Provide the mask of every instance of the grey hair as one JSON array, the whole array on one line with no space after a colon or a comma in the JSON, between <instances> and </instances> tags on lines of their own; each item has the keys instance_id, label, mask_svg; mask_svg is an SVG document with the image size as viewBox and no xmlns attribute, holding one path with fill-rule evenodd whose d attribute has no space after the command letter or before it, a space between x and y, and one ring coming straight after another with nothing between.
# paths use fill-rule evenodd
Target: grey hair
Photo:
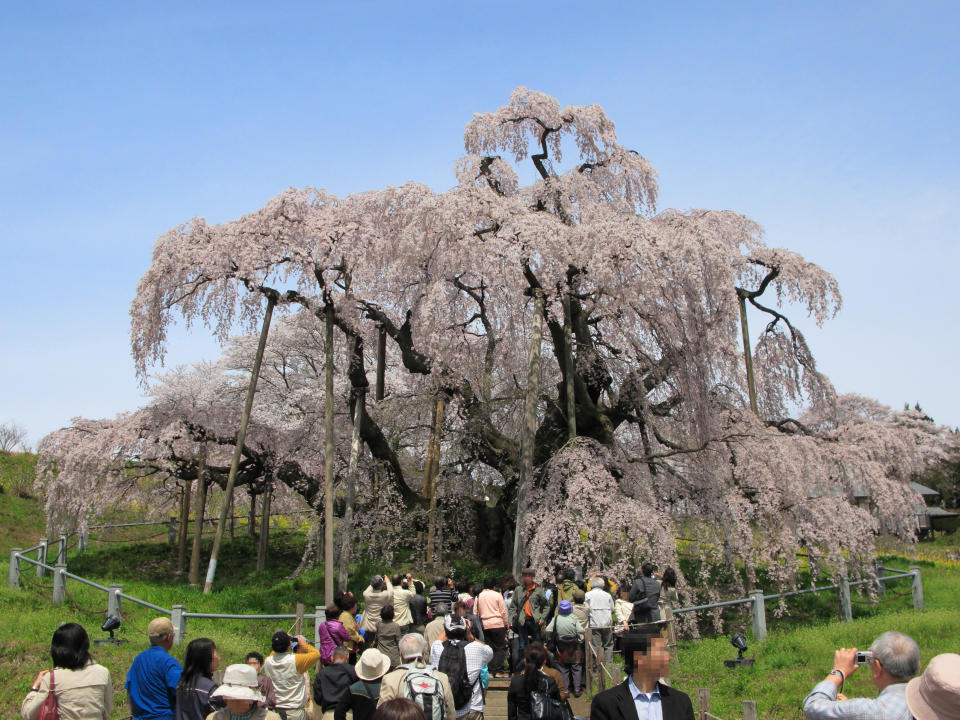
<instances>
[{"instance_id":1,"label":"grey hair","mask_svg":"<svg viewBox=\"0 0 960 720\"><path fill-rule=\"evenodd\" d=\"M406 661L416 659L422 657L425 641L423 635L416 633L410 633L403 636L398 643L398 649L402 659Z\"/></svg>"},{"instance_id":2,"label":"grey hair","mask_svg":"<svg viewBox=\"0 0 960 720\"><path fill-rule=\"evenodd\" d=\"M871 647L874 657L892 678L906 681L916 676L919 666L919 647L915 640L905 634L894 631L887 631L876 638Z\"/></svg>"}]
</instances>

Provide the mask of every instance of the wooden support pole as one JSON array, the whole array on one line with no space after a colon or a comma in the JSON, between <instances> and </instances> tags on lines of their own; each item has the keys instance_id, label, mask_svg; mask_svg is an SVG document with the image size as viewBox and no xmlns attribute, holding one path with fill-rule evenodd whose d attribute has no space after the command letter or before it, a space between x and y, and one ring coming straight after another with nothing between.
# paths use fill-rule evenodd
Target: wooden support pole
<instances>
[{"instance_id":1,"label":"wooden support pole","mask_svg":"<svg viewBox=\"0 0 960 720\"><path fill-rule=\"evenodd\" d=\"M563 354L566 402L566 410L569 440L575 438L577 434L576 423L576 408L572 325L571 302L569 293L565 293L563 297L564 319L564 343Z\"/></svg>"},{"instance_id":2,"label":"wooden support pole","mask_svg":"<svg viewBox=\"0 0 960 720\"><path fill-rule=\"evenodd\" d=\"M225 490L225 499L216 532L207 571L203 592L208 595L212 590L221 543L228 514L231 509L233 492L255 393L273 310L276 302L275 297L271 296L268 301L265 315L248 387L236 444Z\"/></svg>"},{"instance_id":3,"label":"wooden support pole","mask_svg":"<svg viewBox=\"0 0 960 720\"><path fill-rule=\"evenodd\" d=\"M539 394L540 361L544 299L542 291L536 290L535 295L528 359L528 373L523 422L521 429L521 465L517 496L516 522L514 536L513 572L516 577L520 576L526 561L527 550L523 532L525 521L524 507L527 493L532 483L534 450Z\"/></svg>"},{"instance_id":4,"label":"wooden support pole","mask_svg":"<svg viewBox=\"0 0 960 720\"><path fill-rule=\"evenodd\" d=\"M850 591L849 579L845 576L840 578L838 585L839 619L843 622L852 622L852 609Z\"/></svg>"},{"instance_id":5,"label":"wooden support pole","mask_svg":"<svg viewBox=\"0 0 960 720\"><path fill-rule=\"evenodd\" d=\"M361 447L362 420L365 407L366 388L357 388L354 406L354 420L350 454L348 468L345 509L340 528L340 552L338 574L338 587L341 592L346 592L348 588L348 580L349 564L352 556L354 513L354 509L359 458Z\"/></svg>"},{"instance_id":6,"label":"wooden support pole","mask_svg":"<svg viewBox=\"0 0 960 720\"><path fill-rule=\"evenodd\" d=\"M759 416L755 379L749 333L746 303L746 295L738 289L737 293L739 301L739 306L746 372L750 406L751 410L755 415Z\"/></svg>"},{"instance_id":7,"label":"wooden support pole","mask_svg":"<svg viewBox=\"0 0 960 720\"><path fill-rule=\"evenodd\" d=\"M333 305L327 304L325 308L325 467L324 494L324 546L323 550L324 564L324 602L326 606L333 603L334 591L333 543L333 502L334 444L334 405L333 401L334 381L334 347L334 328Z\"/></svg>"},{"instance_id":8,"label":"wooden support pole","mask_svg":"<svg viewBox=\"0 0 960 720\"><path fill-rule=\"evenodd\" d=\"M250 501L248 519L247 533L248 537L252 539L256 537L256 496L252 489L249 495Z\"/></svg>"},{"instance_id":9,"label":"wooden support pole","mask_svg":"<svg viewBox=\"0 0 960 720\"><path fill-rule=\"evenodd\" d=\"M194 514L195 518L193 540L188 578L190 585L196 588L199 584L199 572L203 527L205 516L205 509L208 485L206 475L206 458L207 450L206 443L202 443L200 449L198 461L198 474L196 500Z\"/></svg>"},{"instance_id":10,"label":"wooden support pole","mask_svg":"<svg viewBox=\"0 0 960 720\"><path fill-rule=\"evenodd\" d=\"M755 701L745 700L742 705L743 709L743 720L759 720L757 704Z\"/></svg>"},{"instance_id":11,"label":"wooden support pole","mask_svg":"<svg viewBox=\"0 0 960 720\"><path fill-rule=\"evenodd\" d=\"M380 329L378 335L376 358L376 375L375 400L379 402L384 399L385 391L385 365L386 343L386 330Z\"/></svg>"},{"instance_id":12,"label":"wooden support pole","mask_svg":"<svg viewBox=\"0 0 960 720\"><path fill-rule=\"evenodd\" d=\"M428 523L426 554L426 561L429 567L434 561L434 543L436 532L437 497L436 484L439 465L440 445L440 438L443 422L444 400L441 396L438 400L434 410L434 420L425 468L425 482L429 481L429 498Z\"/></svg>"},{"instance_id":13,"label":"wooden support pole","mask_svg":"<svg viewBox=\"0 0 960 720\"><path fill-rule=\"evenodd\" d=\"M273 476L268 476L267 481L262 502L260 535L258 543L258 552L256 569L258 572L265 570L269 544L271 507L273 480Z\"/></svg>"},{"instance_id":14,"label":"wooden support pole","mask_svg":"<svg viewBox=\"0 0 960 720\"><path fill-rule=\"evenodd\" d=\"M186 479L181 490L180 515L178 530L178 540L177 573L181 576L186 570L186 553L189 530L189 517L192 480Z\"/></svg>"},{"instance_id":15,"label":"wooden support pole","mask_svg":"<svg viewBox=\"0 0 960 720\"><path fill-rule=\"evenodd\" d=\"M710 689L701 688L697 690L698 710L698 720L708 720L708 715L710 712Z\"/></svg>"}]
</instances>

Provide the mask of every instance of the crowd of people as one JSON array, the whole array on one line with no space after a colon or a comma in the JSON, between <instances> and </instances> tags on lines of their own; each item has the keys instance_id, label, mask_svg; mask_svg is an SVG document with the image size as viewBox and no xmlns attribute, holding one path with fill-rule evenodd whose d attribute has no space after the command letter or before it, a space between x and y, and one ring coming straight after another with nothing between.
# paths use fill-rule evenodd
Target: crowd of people
<instances>
[{"instance_id":1,"label":"crowd of people","mask_svg":"<svg viewBox=\"0 0 960 720\"><path fill-rule=\"evenodd\" d=\"M609 662L616 645L623 654L626 681L593 697L589 716L598 720L692 720L694 711L687 695L666 683L670 656L657 624L664 606L676 601L676 575L670 568L657 578L652 564L645 563L635 579L619 584L597 573L581 579L569 568L556 573L555 583L537 583L533 571L523 571L519 583L510 574L474 585L438 575L429 585L410 575L375 575L362 593L363 607L352 593L339 593L316 628L316 645L280 629L272 634L268 656L252 649L243 660L220 671L220 655L212 638L195 638L187 645L182 666L170 653L175 631L168 617L156 618L147 627L150 646L136 656L125 677L129 714L137 720L347 720L348 712L353 720L481 720L489 677L510 677L507 699L509 720L571 720L568 698L584 693L583 653L592 652ZM937 655L920 678L917 643L901 633L884 633L865 654L852 649L837 650L833 669L803 702L807 720L854 718L889 720L960 720L960 655ZM51 649L52 670L39 672L20 709L23 720L37 720L54 697L62 719L108 719L114 706L110 671L91 660L87 632L77 623L65 623L54 632ZM867 662L880 695L875 699L847 699L840 693L845 679ZM583 647L586 628L591 634L591 648Z\"/></svg>"}]
</instances>

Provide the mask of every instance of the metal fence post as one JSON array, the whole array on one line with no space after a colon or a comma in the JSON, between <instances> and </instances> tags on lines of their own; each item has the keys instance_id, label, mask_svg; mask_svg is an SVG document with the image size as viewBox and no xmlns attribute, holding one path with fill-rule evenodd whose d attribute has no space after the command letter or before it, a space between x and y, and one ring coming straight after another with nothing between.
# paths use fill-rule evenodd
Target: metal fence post
<instances>
[{"instance_id":1,"label":"metal fence post","mask_svg":"<svg viewBox=\"0 0 960 720\"><path fill-rule=\"evenodd\" d=\"M910 566L910 572L913 573L913 580L912 589L914 609L922 611L924 608L924 596L922 580L920 568L917 566Z\"/></svg>"},{"instance_id":2,"label":"metal fence post","mask_svg":"<svg viewBox=\"0 0 960 720\"><path fill-rule=\"evenodd\" d=\"M176 542L177 534L177 519L175 515L171 514L168 521L168 544L172 545Z\"/></svg>"},{"instance_id":3,"label":"metal fence post","mask_svg":"<svg viewBox=\"0 0 960 720\"><path fill-rule=\"evenodd\" d=\"M82 553L87 550L88 540L88 530L85 528L79 532L78 541L78 551Z\"/></svg>"},{"instance_id":4,"label":"metal fence post","mask_svg":"<svg viewBox=\"0 0 960 720\"><path fill-rule=\"evenodd\" d=\"M56 605L63 604L65 597L65 578L64 573L66 570L66 565L58 562L55 566L53 577L52 604Z\"/></svg>"},{"instance_id":5,"label":"metal fence post","mask_svg":"<svg viewBox=\"0 0 960 720\"><path fill-rule=\"evenodd\" d=\"M19 554L21 550L20 548L15 548L11 550L8 575L8 585L11 587L19 587L20 581L20 571Z\"/></svg>"},{"instance_id":6,"label":"metal fence post","mask_svg":"<svg viewBox=\"0 0 960 720\"><path fill-rule=\"evenodd\" d=\"M758 642L762 642L766 640L767 635L764 594L762 590L754 590L750 592L751 603L752 627L753 636ZM709 698L709 691L707 697Z\"/></svg>"},{"instance_id":7,"label":"metal fence post","mask_svg":"<svg viewBox=\"0 0 960 720\"><path fill-rule=\"evenodd\" d=\"M876 585L876 591L878 596L883 595L885 591L884 572L882 561L876 559L875 563Z\"/></svg>"},{"instance_id":8,"label":"metal fence post","mask_svg":"<svg viewBox=\"0 0 960 720\"><path fill-rule=\"evenodd\" d=\"M112 584L109 586L107 614L109 616L115 616L119 618L121 615L121 599L120 595L122 591L122 586L119 584Z\"/></svg>"},{"instance_id":9,"label":"metal fence post","mask_svg":"<svg viewBox=\"0 0 960 720\"><path fill-rule=\"evenodd\" d=\"M174 627L174 644L180 644L185 637L186 631L186 619L185 614L186 610L184 605L172 605L171 621Z\"/></svg>"},{"instance_id":10,"label":"metal fence post","mask_svg":"<svg viewBox=\"0 0 960 720\"><path fill-rule=\"evenodd\" d=\"M57 564L61 564L66 565L67 536L65 534L61 534L59 538L58 545L59 545L58 549Z\"/></svg>"},{"instance_id":11,"label":"metal fence post","mask_svg":"<svg viewBox=\"0 0 960 720\"><path fill-rule=\"evenodd\" d=\"M37 553L37 560L41 563L46 563L47 559L47 539L42 537L39 541L40 546ZM37 565L36 570L36 577L43 578L45 574L45 570L42 565Z\"/></svg>"},{"instance_id":12,"label":"metal fence post","mask_svg":"<svg viewBox=\"0 0 960 720\"><path fill-rule=\"evenodd\" d=\"M315 621L314 626L315 630L314 637L314 644L319 648L320 640L320 627L323 623L325 619L325 608L320 606L315 606Z\"/></svg>"},{"instance_id":13,"label":"metal fence post","mask_svg":"<svg viewBox=\"0 0 960 720\"><path fill-rule=\"evenodd\" d=\"M838 589L839 611L839 617L842 622L848 622L852 621L852 612L849 579L844 576L839 579Z\"/></svg>"}]
</instances>

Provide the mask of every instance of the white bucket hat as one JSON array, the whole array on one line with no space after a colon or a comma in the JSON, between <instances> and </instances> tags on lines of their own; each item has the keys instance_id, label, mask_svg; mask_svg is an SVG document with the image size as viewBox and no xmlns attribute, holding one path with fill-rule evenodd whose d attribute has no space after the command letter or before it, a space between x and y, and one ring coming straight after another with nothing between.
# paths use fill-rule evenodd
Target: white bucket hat
<instances>
[{"instance_id":1,"label":"white bucket hat","mask_svg":"<svg viewBox=\"0 0 960 720\"><path fill-rule=\"evenodd\" d=\"M387 673L390 667L390 659L386 655L376 648L371 648L366 650L362 653L356 666L357 677L366 681L375 681Z\"/></svg>"},{"instance_id":2,"label":"white bucket hat","mask_svg":"<svg viewBox=\"0 0 960 720\"><path fill-rule=\"evenodd\" d=\"M960 720L960 655L946 652L931 659L922 675L909 681L904 692L909 710L917 720Z\"/></svg>"},{"instance_id":3,"label":"white bucket hat","mask_svg":"<svg viewBox=\"0 0 960 720\"><path fill-rule=\"evenodd\" d=\"M211 697L221 697L228 699L264 702L266 698L259 692L257 673L253 667L245 664L234 664L227 667L224 673L223 682L211 693Z\"/></svg>"}]
</instances>

